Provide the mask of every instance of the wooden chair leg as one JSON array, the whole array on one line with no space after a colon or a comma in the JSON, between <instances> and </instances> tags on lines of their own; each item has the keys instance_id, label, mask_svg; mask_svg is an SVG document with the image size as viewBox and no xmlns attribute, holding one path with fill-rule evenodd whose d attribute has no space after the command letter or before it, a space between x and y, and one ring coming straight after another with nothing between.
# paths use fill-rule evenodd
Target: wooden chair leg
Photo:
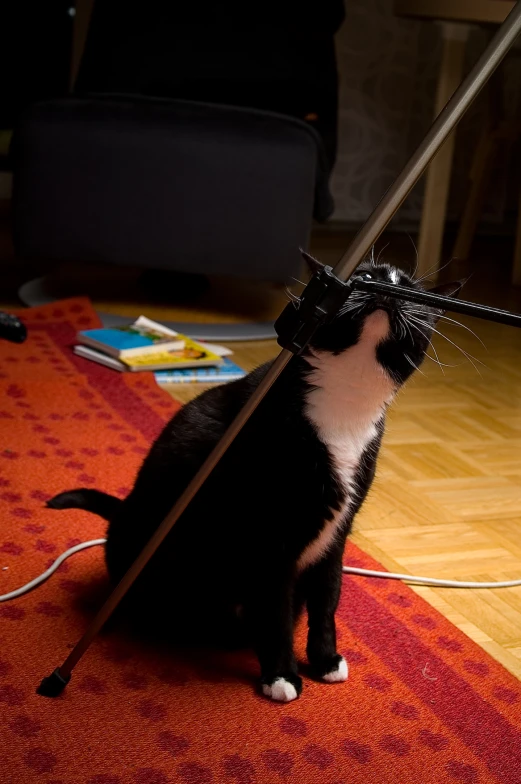
<instances>
[{"instance_id":1,"label":"wooden chair leg","mask_svg":"<svg viewBox=\"0 0 521 784\"><path fill-rule=\"evenodd\" d=\"M453 257L457 259L467 259L470 251L479 220L481 216L486 192L497 150L497 142L490 129L486 129L482 135L478 143L471 169L470 179L471 183L470 190L463 213L453 251Z\"/></svg>"},{"instance_id":2,"label":"wooden chair leg","mask_svg":"<svg viewBox=\"0 0 521 784\"><path fill-rule=\"evenodd\" d=\"M453 132L430 164L427 174L418 245L418 275L424 275L431 269L436 271L439 266L441 253L451 173L455 136ZM468 31L467 25L443 23L444 45L436 96L435 109L435 116L438 115L461 82L463 71L465 48Z\"/></svg>"}]
</instances>

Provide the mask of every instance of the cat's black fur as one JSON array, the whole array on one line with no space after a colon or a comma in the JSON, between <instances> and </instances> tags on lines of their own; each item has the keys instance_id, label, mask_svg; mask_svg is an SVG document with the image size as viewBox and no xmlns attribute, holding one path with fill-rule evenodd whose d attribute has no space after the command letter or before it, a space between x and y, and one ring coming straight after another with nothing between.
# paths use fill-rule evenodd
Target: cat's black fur
<instances>
[{"instance_id":1,"label":"cat's black fur","mask_svg":"<svg viewBox=\"0 0 521 784\"><path fill-rule=\"evenodd\" d=\"M293 626L299 611L305 604L309 617L308 659L319 678L339 666L334 617L340 595L343 548L354 518L371 485L384 426L383 416L377 424L377 435L367 447L357 468L355 502L329 550L319 560L299 573L296 563L306 546L316 538L328 518L341 507L345 492L340 484L328 450L304 412L310 368L304 355L293 359L168 536L127 596L126 605L134 616L171 637L191 637L199 631L221 636L232 635L238 626L246 628L260 662L262 684L272 684L281 677L293 685L298 695L302 685L293 651ZM113 582L121 578L269 368L269 362L238 381L206 391L183 408L166 426L144 461L130 495L122 501L94 490L81 489L62 493L47 503L52 509L82 508L109 519L106 561ZM357 295L364 306L354 315L347 311L317 332L311 344L313 348L338 354L357 343L366 315L380 307L388 310L393 336L378 346L377 358L399 387L414 370L407 357L417 366L422 362L430 334L401 330L396 318L404 303ZM364 265L359 271L389 281L388 266ZM433 326L438 314L425 308L425 320ZM417 286L408 276L400 272L400 285ZM455 294L456 286L442 289L444 294Z\"/></svg>"}]
</instances>

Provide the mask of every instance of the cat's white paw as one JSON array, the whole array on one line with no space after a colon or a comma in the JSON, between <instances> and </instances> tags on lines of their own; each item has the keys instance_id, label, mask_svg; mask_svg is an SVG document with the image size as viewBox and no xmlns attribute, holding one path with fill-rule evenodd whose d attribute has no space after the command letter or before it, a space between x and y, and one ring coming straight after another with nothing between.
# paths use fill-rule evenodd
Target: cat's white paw
<instances>
[{"instance_id":1,"label":"cat's white paw","mask_svg":"<svg viewBox=\"0 0 521 784\"><path fill-rule=\"evenodd\" d=\"M323 676L323 680L329 683L337 683L346 681L348 677L348 665L345 659L342 658L337 667L333 670Z\"/></svg>"},{"instance_id":2,"label":"cat's white paw","mask_svg":"<svg viewBox=\"0 0 521 784\"><path fill-rule=\"evenodd\" d=\"M297 698L298 695L295 686L291 683L283 678L278 678L271 684L262 684L262 690L263 694L273 700L283 702L289 702Z\"/></svg>"}]
</instances>

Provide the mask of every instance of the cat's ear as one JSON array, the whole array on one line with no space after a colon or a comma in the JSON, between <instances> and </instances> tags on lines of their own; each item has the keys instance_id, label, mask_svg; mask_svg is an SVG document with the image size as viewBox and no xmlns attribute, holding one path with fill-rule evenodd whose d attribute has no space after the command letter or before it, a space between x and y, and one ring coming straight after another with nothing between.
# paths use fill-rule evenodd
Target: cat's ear
<instances>
[{"instance_id":1,"label":"cat's ear","mask_svg":"<svg viewBox=\"0 0 521 784\"><path fill-rule=\"evenodd\" d=\"M459 294L464 284L464 281L453 281L455 282L440 284L428 290L430 294L431 293L452 298L456 298Z\"/></svg>"},{"instance_id":2,"label":"cat's ear","mask_svg":"<svg viewBox=\"0 0 521 784\"><path fill-rule=\"evenodd\" d=\"M301 248L300 249L301 254L306 263L308 270L311 275L321 270L325 265L320 262L320 261L309 254Z\"/></svg>"},{"instance_id":3,"label":"cat's ear","mask_svg":"<svg viewBox=\"0 0 521 784\"><path fill-rule=\"evenodd\" d=\"M440 284L428 290L431 293L451 298L457 298L464 284L464 281L453 281L455 282ZM435 321L436 322L443 316L446 311L438 308L434 311L436 312Z\"/></svg>"}]
</instances>

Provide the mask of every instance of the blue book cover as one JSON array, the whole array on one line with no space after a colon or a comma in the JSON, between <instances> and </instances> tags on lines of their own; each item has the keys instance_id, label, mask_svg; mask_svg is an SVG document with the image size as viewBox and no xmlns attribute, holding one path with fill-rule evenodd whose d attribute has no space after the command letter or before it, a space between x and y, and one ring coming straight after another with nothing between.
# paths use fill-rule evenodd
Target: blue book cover
<instances>
[{"instance_id":1,"label":"blue book cover","mask_svg":"<svg viewBox=\"0 0 521 784\"><path fill-rule=\"evenodd\" d=\"M217 382L221 383L241 378L245 376L246 372L228 358L224 358L222 364L218 366L210 367L190 368L160 371L154 373L156 380L159 384L178 383L206 383Z\"/></svg>"},{"instance_id":2,"label":"blue book cover","mask_svg":"<svg viewBox=\"0 0 521 784\"><path fill-rule=\"evenodd\" d=\"M173 331L142 316L132 324L119 327L90 329L78 333L77 338L79 342L116 358L120 358L145 355L159 351L170 350L181 350L184 346L184 337Z\"/></svg>"},{"instance_id":3,"label":"blue book cover","mask_svg":"<svg viewBox=\"0 0 521 784\"><path fill-rule=\"evenodd\" d=\"M118 350L130 348L138 348L146 346L153 345L154 341L138 332L133 332L130 328L126 329L99 328L85 331L80 333L82 337L86 337L90 340Z\"/></svg>"}]
</instances>

